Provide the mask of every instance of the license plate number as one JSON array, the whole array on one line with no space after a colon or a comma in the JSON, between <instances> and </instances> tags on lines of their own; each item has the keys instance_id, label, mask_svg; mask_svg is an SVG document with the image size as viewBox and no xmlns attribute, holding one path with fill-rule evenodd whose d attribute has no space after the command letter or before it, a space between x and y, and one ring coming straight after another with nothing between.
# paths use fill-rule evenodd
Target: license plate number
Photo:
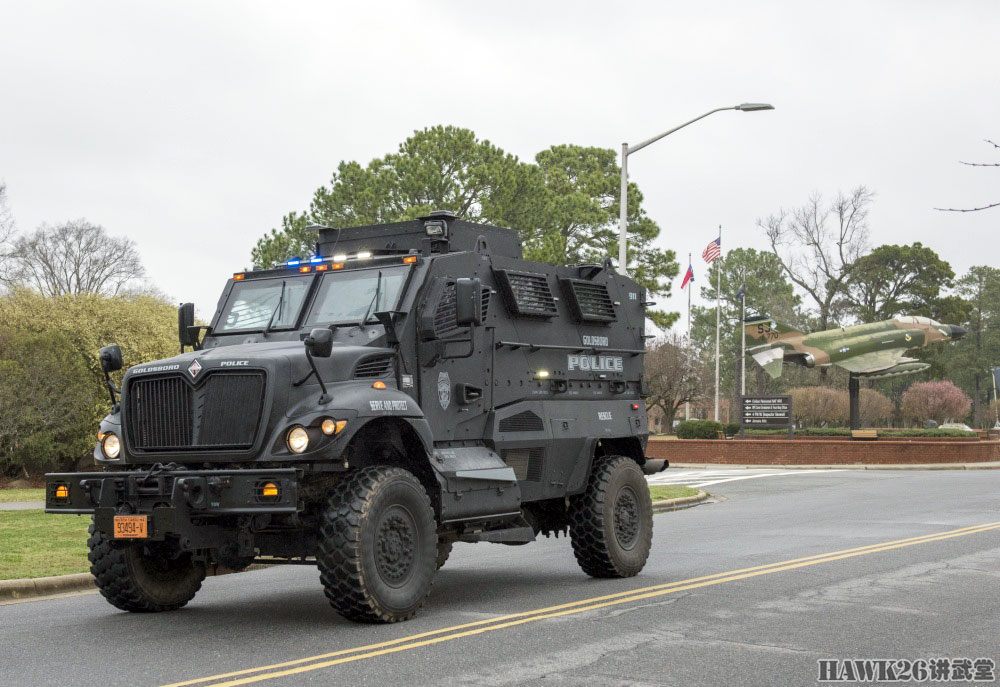
<instances>
[{"instance_id":1,"label":"license plate number","mask_svg":"<svg viewBox=\"0 0 1000 687\"><path fill-rule=\"evenodd\" d=\"M144 515L118 515L114 517L114 538L119 539L125 539L148 538L148 516Z\"/></svg>"}]
</instances>

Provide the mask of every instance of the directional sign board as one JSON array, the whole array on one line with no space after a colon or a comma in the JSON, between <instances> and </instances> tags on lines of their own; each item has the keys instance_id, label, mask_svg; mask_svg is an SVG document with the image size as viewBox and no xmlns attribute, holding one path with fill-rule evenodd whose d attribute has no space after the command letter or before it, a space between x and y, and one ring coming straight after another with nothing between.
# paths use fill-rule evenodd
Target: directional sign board
<instances>
[{"instance_id":1,"label":"directional sign board","mask_svg":"<svg viewBox=\"0 0 1000 687\"><path fill-rule=\"evenodd\" d=\"M741 435L745 428L788 428L790 439L792 435L792 400L790 395L783 395L779 396L742 396L741 419Z\"/></svg>"}]
</instances>

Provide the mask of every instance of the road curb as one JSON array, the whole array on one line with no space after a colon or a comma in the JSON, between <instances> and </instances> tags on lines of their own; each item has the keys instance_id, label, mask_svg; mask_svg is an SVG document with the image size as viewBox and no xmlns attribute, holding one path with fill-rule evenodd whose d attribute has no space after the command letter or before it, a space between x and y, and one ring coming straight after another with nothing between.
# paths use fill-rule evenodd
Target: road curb
<instances>
[{"instance_id":1,"label":"road curb","mask_svg":"<svg viewBox=\"0 0 1000 687\"><path fill-rule=\"evenodd\" d=\"M652 504L654 513L667 512L691 507L700 503L708 498L709 494L699 489L697 494L691 496L655 501Z\"/></svg>"},{"instance_id":2,"label":"road curb","mask_svg":"<svg viewBox=\"0 0 1000 687\"><path fill-rule=\"evenodd\" d=\"M25 578L9 580L0 580L0 604L17 601L40 600L51 597L71 593L78 593L97 590L91 573L79 573L57 576L34 578ZM262 569L273 566L266 564L253 564L241 572L218 566L213 566L208 569L206 577L219 576Z\"/></svg>"},{"instance_id":3,"label":"road curb","mask_svg":"<svg viewBox=\"0 0 1000 687\"><path fill-rule=\"evenodd\" d=\"M807 470L811 469L868 470L987 470L1000 469L1000 462L966 463L895 464L853 464L849 463L831 464L797 465L769 464L737 464L715 463L684 463L671 461L670 468L699 469L770 469Z\"/></svg>"}]
</instances>

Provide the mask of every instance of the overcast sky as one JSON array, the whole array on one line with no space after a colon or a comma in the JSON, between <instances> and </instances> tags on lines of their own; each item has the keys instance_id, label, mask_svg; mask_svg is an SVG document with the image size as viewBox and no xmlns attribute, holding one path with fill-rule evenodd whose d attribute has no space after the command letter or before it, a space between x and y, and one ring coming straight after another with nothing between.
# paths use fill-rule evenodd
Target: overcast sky
<instances>
[{"instance_id":1,"label":"overcast sky","mask_svg":"<svg viewBox=\"0 0 1000 687\"><path fill-rule=\"evenodd\" d=\"M871 215L873 244L922 242L936 249L960 274L973 264L996 264L1000 208L971 214L936 213L933 206L966 207L1000 201L1000 170L963 167L957 160L1000 161L984 138L1000 141L1000 1L978 2L511 2L288 3L260 2L0 2L0 169L20 231L83 216L137 242L152 282L176 301L194 301L208 317L229 274L248 266L251 246L288 211L304 209L341 159L368 160L394 150L413 130L437 124L464 126L527 161L549 145L567 143L614 148L649 137L710 109L747 101L772 102L775 112L721 112L630 157L630 176L645 194L647 212L663 228L659 243L677 251L684 272L687 252L694 252L696 276L705 274L700 252L723 224L723 248L764 246L754 221L780 208L802 204L814 190L829 195L865 183L879 194ZM679 283L667 309L686 309Z\"/></svg>"}]
</instances>

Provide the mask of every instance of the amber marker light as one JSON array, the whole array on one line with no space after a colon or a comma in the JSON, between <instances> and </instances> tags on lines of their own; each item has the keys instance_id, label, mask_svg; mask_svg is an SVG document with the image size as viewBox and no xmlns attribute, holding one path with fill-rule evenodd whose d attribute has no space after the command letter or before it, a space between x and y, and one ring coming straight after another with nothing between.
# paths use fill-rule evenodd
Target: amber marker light
<instances>
[{"instance_id":1,"label":"amber marker light","mask_svg":"<svg viewBox=\"0 0 1000 687\"><path fill-rule=\"evenodd\" d=\"M262 497L277 498L280 492L278 485L272 482L264 482L260 488L260 494Z\"/></svg>"},{"instance_id":2,"label":"amber marker light","mask_svg":"<svg viewBox=\"0 0 1000 687\"><path fill-rule=\"evenodd\" d=\"M329 267L328 265L324 264L320 264L316 266L315 271L317 272L321 272L328 271Z\"/></svg>"},{"instance_id":3,"label":"amber marker light","mask_svg":"<svg viewBox=\"0 0 1000 687\"><path fill-rule=\"evenodd\" d=\"M321 425L321 430L324 434L329 436L339 434L346 427L347 421L345 420L336 420L332 418L325 418Z\"/></svg>"},{"instance_id":4,"label":"amber marker light","mask_svg":"<svg viewBox=\"0 0 1000 687\"><path fill-rule=\"evenodd\" d=\"M233 276L233 280L236 281L240 281L244 280L246 275L241 273L239 274L234 274Z\"/></svg>"},{"instance_id":5,"label":"amber marker light","mask_svg":"<svg viewBox=\"0 0 1000 687\"><path fill-rule=\"evenodd\" d=\"M331 270L339 270L344 268L344 263L333 263L329 266Z\"/></svg>"},{"instance_id":6,"label":"amber marker light","mask_svg":"<svg viewBox=\"0 0 1000 687\"><path fill-rule=\"evenodd\" d=\"M312 271L312 267L310 266L303 266L299 267L299 272L302 273L308 273Z\"/></svg>"},{"instance_id":7,"label":"amber marker light","mask_svg":"<svg viewBox=\"0 0 1000 687\"><path fill-rule=\"evenodd\" d=\"M417 257L415 256L407 256L402 259L403 264L415 264L417 261Z\"/></svg>"},{"instance_id":8,"label":"amber marker light","mask_svg":"<svg viewBox=\"0 0 1000 687\"><path fill-rule=\"evenodd\" d=\"M69 487L64 484L60 484L56 488L54 493L56 499L64 500L69 498Z\"/></svg>"},{"instance_id":9,"label":"amber marker light","mask_svg":"<svg viewBox=\"0 0 1000 687\"><path fill-rule=\"evenodd\" d=\"M373 388L382 390L387 388L386 383L381 381L377 381L372 384Z\"/></svg>"}]
</instances>

